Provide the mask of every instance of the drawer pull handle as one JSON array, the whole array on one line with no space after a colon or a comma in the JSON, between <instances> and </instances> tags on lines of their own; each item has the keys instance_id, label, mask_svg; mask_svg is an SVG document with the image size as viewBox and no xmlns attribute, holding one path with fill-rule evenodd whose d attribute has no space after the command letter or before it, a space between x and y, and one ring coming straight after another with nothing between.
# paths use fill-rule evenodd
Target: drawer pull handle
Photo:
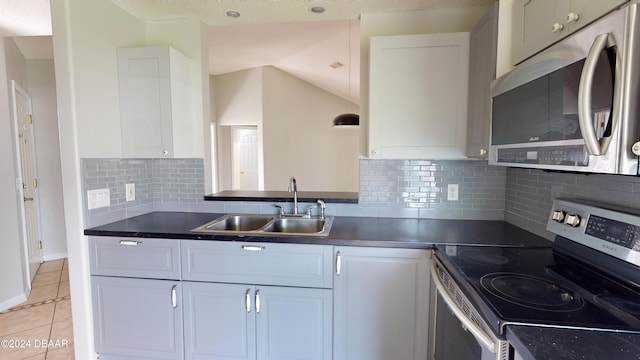
<instances>
[{"instance_id":1,"label":"drawer pull handle","mask_svg":"<svg viewBox=\"0 0 640 360\"><path fill-rule=\"evenodd\" d=\"M258 288L255 293L255 299L256 313L260 313L260 291Z\"/></svg>"},{"instance_id":2,"label":"drawer pull handle","mask_svg":"<svg viewBox=\"0 0 640 360\"><path fill-rule=\"evenodd\" d=\"M120 240L120 245L131 246L137 246L142 244L142 241L126 240Z\"/></svg>"},{"instance_id":3,"label":"drawer pull handle","mask_svg":"<svg viewBox=\"0 0 640 360\"><path fill-rule=\"evenodd\" d=\"M247 289L245 294L245 298L246 312L249 313L251 312L251 293L250 295L251 289Z\"/></svg>"},{"instance_id":4,"label":"drawer pull handle","mask_svg":"<svg viewBox=\"0 0 640 360\"><path fill-rule=\"evenodd\" d=\"M262 251L266 249L266 247L264 246L246 245L242 245L241 249L248 251Z\"/></svg>"},{"instance_id":5,"label":"drawer pull handle","mask_svg":"<svg viewBox=\"0 0 640 360\"><path fill-rule=\"evenodd\" d=\"M174 285L171 290L171 299L172 307L175 309L177 306L177 285Z\"/></svg>"},{"instance_id":6,"label":"drawer pull handle","mask_svg":"<svg viewBox=\"0 0 640 360\"><path fill-rule=\"evenodd\" d=\"M340 251L337 251L336 256L336 275L339 276L341 275L341 256Z\"/></svg>"}]
</instances>

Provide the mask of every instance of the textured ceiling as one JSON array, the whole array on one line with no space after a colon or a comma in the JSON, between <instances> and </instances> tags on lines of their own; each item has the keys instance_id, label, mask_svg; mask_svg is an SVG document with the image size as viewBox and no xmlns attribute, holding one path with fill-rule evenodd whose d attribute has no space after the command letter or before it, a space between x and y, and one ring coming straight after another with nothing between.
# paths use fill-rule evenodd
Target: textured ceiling
<instances>
[{"instance_id":1,"label":"textured ceiling","mask_svg":"<svg viewBox=\"0 0 640 360\"><path fill-rule=\"evenodd\" d=\"M198 18L208 25L228 25L312 21L345 20L357 19L361 13L372 13L390 11L401 11L434 8L444 8L478 6L486 6L496 0L318 0L314 1L310 0L110 0L115 4L132 14L147 21L162 21L186 18ZM241 15L237 18L231 18L224 15L227 10L238 11ZM315 6L323 6L326 10L322 13L313 13L310 9Z\"/></svg>"},{"instance_id":2,"label":"textured ceiling","mask_svg":"<svg viewBox=\"0 0 640 360\"><path fill-rule=\"evenodd\" d=\"M0 0L0 37L25 36L33 36L52 35L51 17L50 13L49 0Z\"/></svg>"}]
</instances>

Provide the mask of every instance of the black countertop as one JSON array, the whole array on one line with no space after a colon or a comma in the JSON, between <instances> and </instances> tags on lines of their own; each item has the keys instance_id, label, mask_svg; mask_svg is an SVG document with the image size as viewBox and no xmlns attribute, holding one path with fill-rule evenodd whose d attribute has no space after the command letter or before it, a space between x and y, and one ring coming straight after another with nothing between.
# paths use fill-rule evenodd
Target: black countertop
<instances>
[{"instance_id":1,"label":"black countertop","mask_svg":"<svg viewBox=\"0 0 640 360\"><path fill-rule=\"evenodd\" d=\"M229 190L203 196L205 201L243 201L266 202L287 202L291 201L293 197L293 193L285 191L240 191ZM314 203L320 198L327 203L341 203L358 204L358 192L317 192L299 191L297 194L299 202Z\"/></svg>"},{"instance_id":2,"label":"black countertop","mask_svg":"<svg viewBox=\"0 0 640 360\"><path fill-rule=\"evenodd\" d=\"M351 217L335 217L330 235L325 237L309 236L305 237L287 236L230 236L196 233L189 231L224 214L179 212L154 212L85 230L85 235L128 237L185 239L228 241L315 244L429 249L442 244L500 246L551 246L549 241L503 221L410 219ZM621 333L575 330L530 326L518 326L508 325L506 337L525 360L542 359L567 360L640 359L640 336Z\"/></svg>"},{"instance_id":3,"label":"black countertop","mask_svg":"<svg viewBox=\"0 0 640 360\"><path fill-rule=\"evenodd\" d=\"M85 235L154 238L190 239L207 240L254 242L268 242L357 246L394 247L427 249L439 244L460 244L514 246L551 246L549 241L503 221L410 219L354 217L335 217L330 234L326 236L301 236L279 235L249 236L231 236L190 232L195 228L219 217L224 214L181 212L154 212L85 230Z\"/></svg>"},{"instance_id":4,"label":"black countertop","mask_svg":"<svg viewBox=\"0 0 640 360\"><path fill-rule=\"evenodd\" d=\"M640 360L640 334L631 334L573 329L563 329L529 326L508 325L506 335L508 340L524 360L542 359L565 360L601 360L605 359L618 360Z\"/></svg>"}]
</instances>

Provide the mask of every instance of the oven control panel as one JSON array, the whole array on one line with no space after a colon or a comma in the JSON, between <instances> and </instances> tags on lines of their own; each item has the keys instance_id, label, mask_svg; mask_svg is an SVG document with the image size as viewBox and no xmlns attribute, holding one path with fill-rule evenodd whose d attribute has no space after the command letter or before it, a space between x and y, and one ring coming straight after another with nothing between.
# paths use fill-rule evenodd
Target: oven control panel
<instances>
[{"instance_id":1,"label":"oven control panel","mask_svg":"<svg viewBox=\"0 0 640 360\"><path fill-rule=\"evenodd\" d=\"M634 264L640 266L640 210L624 208L615 205L599 204L582 200L573 200L555 199L547 224L547 229L555 234L569 239Z\"/></svg>"},{"instance_id":2,"label":"oven control panel","mask_svg":"<svg viewBox=\"0 0 640 360\"><path fill-rule=\"evenodd\" d=\"M634 225L595 215L591 215L586 225L585 234L607 241L626 248L633 249L635 244L637 243L638 235L640 232L640 226Z\"/></svg>"}]
</instances>

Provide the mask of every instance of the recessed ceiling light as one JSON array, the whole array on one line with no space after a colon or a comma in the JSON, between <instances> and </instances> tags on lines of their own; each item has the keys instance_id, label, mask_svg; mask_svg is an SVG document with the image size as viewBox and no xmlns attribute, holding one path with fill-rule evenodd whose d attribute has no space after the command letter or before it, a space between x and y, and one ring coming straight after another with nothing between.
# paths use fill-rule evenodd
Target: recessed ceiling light
<instances>
[{"instance_id":1,"label":"recessed ceiling light","mask_svg":"<svg viewBox=\"0 0 640 360\"><path fill-rule=\"evenodd\" d=\"M311 12L316 13L323 13L325 10L325 8L321 6L315 6L310 8Z\"/></svg>"},{"instance_id":2,"label":"recessed ceiling light","mask_svg":"<svg viewBox=\"0 0 640 360\"><path fill-rule=\"evenodd\" d=\"M225 12L226 16L233 18L237 18L241 15L239 11L233 10L228 10Z\"/></svg>"}]
</instances>

